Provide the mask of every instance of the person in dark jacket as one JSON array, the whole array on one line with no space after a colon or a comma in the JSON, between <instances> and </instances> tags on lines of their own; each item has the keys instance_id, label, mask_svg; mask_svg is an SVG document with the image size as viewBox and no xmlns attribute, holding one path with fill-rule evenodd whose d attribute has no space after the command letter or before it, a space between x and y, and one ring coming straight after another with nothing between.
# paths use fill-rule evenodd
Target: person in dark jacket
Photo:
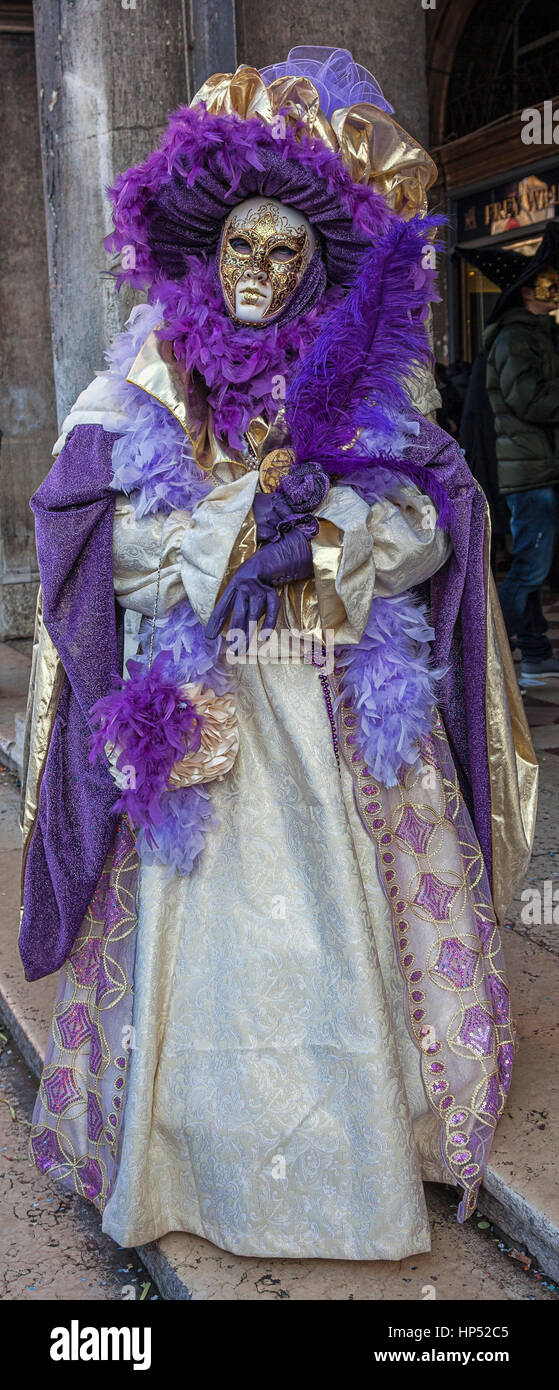
<instances>
[{"instance_id":1,"label":"person in dark jacket","mask_svg":"<svg viewBox=\"0 0 559 1390\"><path fill-rule=\"evenodd\" d=\"M505 500L499 487L494 417L486 385L487 367L487 355L482 349L472 363L470 378L461 416L458 439L474 477L482 488L490 507L492 544L492 569L495 563L495 554L498 543L504 544L504 539L509 527L509 515Z\"/></svg>"},{"instance_id":2,"label":"person in dark jacket","mask_svg":"<svg viewBox=\"0 0 559 1390\"><path fill-rule=\"evenodd\" d=\"M559 358L550 314L559 306L559 274L552 264L541 265L532 267L499 299L485 332L484 343L487 354L487 387L494 415L499 486L508 506L513 544L512 565L498 593L510 640L519 643L522 655L521 678L524 684L538 684L552 677L559 677L559 665L547 636L547 625L541 605L541 587L550 571L559 522Z\"/></svg>"}]
</instances>

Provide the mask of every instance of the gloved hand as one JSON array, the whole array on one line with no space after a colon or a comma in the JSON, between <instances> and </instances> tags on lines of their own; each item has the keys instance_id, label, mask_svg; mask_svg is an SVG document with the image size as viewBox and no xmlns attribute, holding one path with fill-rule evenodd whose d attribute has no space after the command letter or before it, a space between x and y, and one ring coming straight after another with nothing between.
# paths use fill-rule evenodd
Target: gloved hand
<instances>
[{"instance_id":1,"label":"gloved hand","mask_svg":"<svg viewBox=\"0 0 559 1390\"><path fill-rule=\"evenodd\" d=\"M303 510L294 510L293 503L279 491L270 493L256 493L253 502L253 510L257 526L257 539L259 543L278 540L289 530L296 525L308 539L319 531L319 523L316 517Z\"/></svg>"},{"instance_id":2,"label":"gloved hand","mask_svg":"<svg viewBox=\"0 0 559 1390\"><path fill-rule=\"evenodd\" d=\"M260 543L278 539L282 533L279 528L282 523L288 523L287 530L293 524L293 508L291 502L278 491L273 491L268 493L256 492L253 501L253 511L257 527L257 541Z\"/></svg>"},{"instance_id":3,"label":"gloved hand","mask_svg":"<svg viewBox=\"0 0 559 1390\"><path fill-rule=\"evenodd\" d=\"M265 628L270 631L274 627L279 609L279 599L276 589L285 583L310 577L312 573L312 556L309 543L298 527L294 527L278 540L264 545L251 557L241 565L229 583L207 624L205 630L209 638L216 638L227 618L231 614L230 628L243 630L249 640L249 622L258 620L265 615Z\"/></svg>"},{"instance_id":4,"label":"gloved hand","mask_svg":"<svg viewBox=\"0 0 559 1390\"><path fill-rule=\"evenodd\" d=\"M278 539L292 526L298 526L308 538L317 533L320 524L311 514L325 498L329 485L328 475L316 464L308 462L302 465L293 464L288 474L282 477L278 489L270 493L256 492L253 502L253 509L257 525L257 539L259 543Z\"/></svg>"}]
</instances>

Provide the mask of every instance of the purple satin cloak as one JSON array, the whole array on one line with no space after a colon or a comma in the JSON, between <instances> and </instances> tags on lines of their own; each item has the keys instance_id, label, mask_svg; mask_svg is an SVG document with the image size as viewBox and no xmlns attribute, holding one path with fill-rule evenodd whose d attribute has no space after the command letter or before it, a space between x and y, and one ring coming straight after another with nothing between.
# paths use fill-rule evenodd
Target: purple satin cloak
<instances>
[{"instance_id":1,"label":"purple satin cloak","mask_svg":"<svg viewBox=\"0 0 559 1390\"><path fill-rule=\"evenodd\" d=\"M109 488L111 450L116 438L96 426L77 426L33 500L46 627L62 659L66 675L41 787L38 818L28 853L25 874L25 904L20 937L20 950L28 979L37 979L58 969L70 951L100 877L116 824L114 805L119 793L104 763L89 764L89 708L112 688L122 660L122 615L114 600L112 538L115 493ZM490 790L485 721L486 640L486 588L484 572L484 502L457 444L441 430L418 415L419 435L404 455L409 465L427 465L434 479L445 487L454 507L450 528L455 553L431 582L432 619L435 630L434 663L451 666L439 689L439 704L463 790L491 878Z\"/></svg>"},{"instance_id":2,"label":"purple satin cloak","mask_svg":"<svg viewBox=\"0 0 559 1390\"><path fill-rule=\"evenodd\" d=\"M24 882L24 905L19 944L27 979L34 980L57 970L69 954L102 872L117 821L113 808L119 793L106 764L89 762L89 709L96 700L110 691L122 664L124 614L114 601L112 536L116 494L109 486L112 477L111 452L116 436L95 425L76 426L46 478L30 501L36 518L36 540L43 595L44 623L64 666L65 676L40 789L38 816L27 854Z\"/></svg>"}]
</instances>

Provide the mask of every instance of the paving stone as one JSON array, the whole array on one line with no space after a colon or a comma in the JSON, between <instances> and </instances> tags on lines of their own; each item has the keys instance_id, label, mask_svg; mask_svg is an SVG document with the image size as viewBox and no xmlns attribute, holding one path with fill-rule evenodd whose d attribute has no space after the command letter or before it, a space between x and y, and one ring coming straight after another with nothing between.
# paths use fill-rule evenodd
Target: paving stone
<instances>
[{"instance_id":1,"label":"paving stone","mask_svg":"<svg viewBox=\"0 0 559 1390\"><path fill-rule=\"evenodd\" d=\"M158 1291L134 1251L123 1251L102 1231L98 1214L91 1204L62 1190L52 1179L39 1173L27 1158L28 1133L37 1082L8 1041L0 1059L0 1199L2 1213L2 1256L0 1262L0 1299L4 1301L71 1300L138 1300L145 1291L147 1299L159 1298Z\"/></svg>"}]
</instances>

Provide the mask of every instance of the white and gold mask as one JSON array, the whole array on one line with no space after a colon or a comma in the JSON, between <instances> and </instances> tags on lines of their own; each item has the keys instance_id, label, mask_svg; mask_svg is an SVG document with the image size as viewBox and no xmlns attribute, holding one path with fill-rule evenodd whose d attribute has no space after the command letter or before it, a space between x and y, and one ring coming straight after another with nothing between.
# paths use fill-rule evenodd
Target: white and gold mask
<instances>
[{"instance_id":1,"label":"white and gold mask","mask_svg":"<svg viewBox=\"0 0 559 1390\"><path fill-rule=\"evenodd\" d=\"M225 302L232 317L246 323L268 322L281 312L300 283L316 247L316 237L310 224L304 215L276 200L257 196L246 200L233 209L224 223L219 252L219 274Z\"/></svg>"}]
</instances>

